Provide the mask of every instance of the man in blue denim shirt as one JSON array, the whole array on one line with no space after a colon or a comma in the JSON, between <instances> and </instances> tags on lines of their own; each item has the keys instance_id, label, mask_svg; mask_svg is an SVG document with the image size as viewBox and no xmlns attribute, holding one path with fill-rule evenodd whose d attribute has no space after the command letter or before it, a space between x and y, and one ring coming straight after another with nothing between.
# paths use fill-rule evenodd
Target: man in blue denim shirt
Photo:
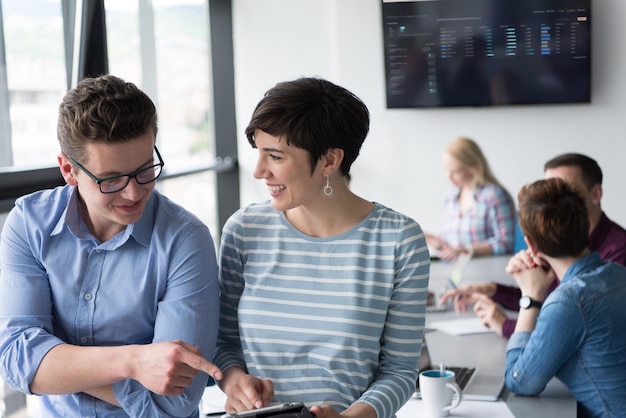
<instances>
[{"instance_id":1,"label":"man in blue denim shirt","mask_svg":"<svg viewBox=\"0 0 626 418\"><path fill-rule=\"evenodd\" d=\"M148 96L132 84L109 75L83 80L65 96L59 109L58 136L60 144L59 167L67 185L37 192L18 199L2 230L0 250L0 372L7 383L21 392L40 395L42 417L196 417L208 375L220 379L219 369L207 360L213 357L217 335L219 308L216 254L209 230L198 218L153 189L164 163L155 145L157 122L156 108Z\"/></svg>"},{"instance_id":2,"label":"man in blue denim shirt","mask_svg":"<svg viewBox=\"0 0 626 418\"><path fill-rule=\"evenodd\" d=\"M580 405L579 416L601 417L624 416L626 405L626 312L623 305L626 298L626 267L602 260L597 253L589 251L589 222L584 200L578 192L561 179L553 178L539 181L522 188L518 195L520 225L529 249L522 251L511 259L506 269L516 280L522 292L518 321L507 347L506 385L511 392L524 395L539 395L553 376L558 377L571 391ZM560 285L546 298L547 289L556 277L562 277Z\"/></svg>"}]
</instances>

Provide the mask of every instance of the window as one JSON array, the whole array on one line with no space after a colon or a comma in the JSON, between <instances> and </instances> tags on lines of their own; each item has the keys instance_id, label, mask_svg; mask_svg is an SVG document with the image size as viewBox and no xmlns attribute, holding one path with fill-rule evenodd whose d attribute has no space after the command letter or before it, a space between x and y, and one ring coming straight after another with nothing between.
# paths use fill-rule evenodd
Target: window
<instances>
[{"instance_id":1,"label":"window","mask_svg":"<svg viewBox=\"0 0 626 418\"><path fill-rule=\"evenodd\" d=\"M212 99L209 65L208 7L204 0L153 0L152 4L143 0L106 0L107 42L109 58L109 72L136 84L150 95L157 107L159 115L159 132L157 140L165 162L166 173L184 171L211 164L215 159L215 148L210 116ZM210 226L211 231L215 233L218 227L215 215L215 176L212 171L188 177L159 181L158 188L170 198L188 208Z\"/></svg>"},{"instance_id":2,"label":"window","mask_svg":"<svg viewBox=\"0 0 626 418\"><path fill-rule=\"evenodd\" d=\"M56 122L58 105L66 90L67 79L65 64L62 10L61 0L31 0L27 2L20 0L1 0L3 22L7 85L9 98L10 130L4 129L2 141L6 141L2 149L11 150L0 154L0 167L12 166L18 168L55 165L59 148L56 139Z\"/></svg>"}]
</instances>

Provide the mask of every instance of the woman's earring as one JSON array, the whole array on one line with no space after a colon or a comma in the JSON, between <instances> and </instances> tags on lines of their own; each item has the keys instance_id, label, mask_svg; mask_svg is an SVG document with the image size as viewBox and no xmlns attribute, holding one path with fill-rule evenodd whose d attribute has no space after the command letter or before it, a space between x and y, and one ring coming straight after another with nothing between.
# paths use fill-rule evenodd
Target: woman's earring
<instances>
[{"instance_id":1,"label":"woman's earring","mask_svg":"<svg viewBox=\"0 0 626 418\"><path fill-rule=\"evenodd\" d=\"M323 195L328 198L332 197L334 193L334 189L330 185L329 180L329 176L326 176L326 184L323 189Z\"/></svg>"}]
</instances>

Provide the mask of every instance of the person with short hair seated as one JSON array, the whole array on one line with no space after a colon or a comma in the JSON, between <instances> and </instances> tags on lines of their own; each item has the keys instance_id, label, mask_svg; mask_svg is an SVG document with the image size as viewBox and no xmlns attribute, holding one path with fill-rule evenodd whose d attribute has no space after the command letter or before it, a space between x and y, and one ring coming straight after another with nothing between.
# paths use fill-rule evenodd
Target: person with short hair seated
<instances>
[{"instance_id":1,"label":"person with short hair seated","mask_svg":"<svg viewBox=\"0 0 626 418\"><path fill-rule=\"evenodd\" d=\"M507 346L505 378L506 386L511 392L522 395L536 395L542 392L554 375L567 386L579 403L579 417L600 417L623 416L626 408L626 313L622 305L626 297L626 267L616 263L602 260L599 254L589 250L589 220L585 199L575 188L560 178L548 178L523 187L518 194L520 223L528 248L517 253L508 263L505 271L514 277L522 293L517 323ZM548 289L558 276L562 280L555 290L548 295Z\"/></svg>"}]
</instances>

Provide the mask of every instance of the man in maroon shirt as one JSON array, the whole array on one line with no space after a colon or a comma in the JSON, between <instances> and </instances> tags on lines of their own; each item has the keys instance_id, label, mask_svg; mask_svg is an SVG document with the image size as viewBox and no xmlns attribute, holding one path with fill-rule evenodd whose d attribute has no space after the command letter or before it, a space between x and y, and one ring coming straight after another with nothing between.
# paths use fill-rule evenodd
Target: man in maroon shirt
<instances>
[{"instance_id":1,"label":"man in maroon shirt","mask_svg":"<svg viewBox=\"0 0 626 418\"><path fill-rule=\"evenodd\" d=\"M570 153L560 155L546 162L544 166L544 178L558 177L578 187L583 194L587 204L590 224L590 249L599 253L601 258L621 264L626 266L626 230L608 218L601 208L602 188L602 171L595 160L582 154ZM489 283L462 286L445 294L442 299L443 302L453 297L456 312L462 312L467 310L468 305L474 304L473 310L485 325L504 337L509 338L515 328L516 320L507 318L503 308L515 310L519 309L519 301L521 294L519 288L493 282ZM548 291L552 292L559 282L557 278Z\"/></svg>"}]
</instances>

